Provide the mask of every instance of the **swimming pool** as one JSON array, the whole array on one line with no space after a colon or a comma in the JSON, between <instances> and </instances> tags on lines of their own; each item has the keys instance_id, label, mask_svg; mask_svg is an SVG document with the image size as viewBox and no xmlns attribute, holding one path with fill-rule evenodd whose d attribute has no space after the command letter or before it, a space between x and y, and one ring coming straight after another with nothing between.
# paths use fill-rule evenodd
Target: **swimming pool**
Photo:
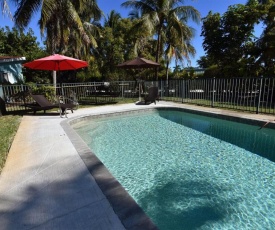
<instances>
[{"instance_id":1,"label":"swimming pool","mask_svg":"<svg viewBox=\"0 0 275 230\"><path fill-rule=\"evenodd\" d=\"M93 151L157 225L161 229L273 229L275 224L275 184L274 180L275 170L275 164L271 161L274 153L274 130L264 129L255 126L245 125L238 123L176 111L159 110L155 112L91 120L87 123L78 123L76 129ZM266 146L272 151L258 152ZM236 146L239 142L246 144L242 146ZM258 143L262 143L260 148L256 147ZM261 154L264 158L254 153Z\"/></svg>"}]
</instances>

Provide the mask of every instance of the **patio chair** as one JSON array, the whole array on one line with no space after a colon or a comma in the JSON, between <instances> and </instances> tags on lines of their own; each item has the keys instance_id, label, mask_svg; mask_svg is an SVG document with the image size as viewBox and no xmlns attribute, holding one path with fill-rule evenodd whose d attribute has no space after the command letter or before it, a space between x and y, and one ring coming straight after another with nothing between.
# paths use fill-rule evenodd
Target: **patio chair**
<instances>
[{"instance_id":1,"label":"patio chair","mask_svg":"<svg viewBox=\"0 0 275 230\"><path fill-rule=\"evenodd\" d=\"M156 100L160 101L159 100L158 89L158 87L150 87L148 90L148 94L145 94L144 99L146 105L147 103L148 102L154 102L156 105Z\"/></svg>"},{"instance_id":2,"label":"patio chair","mask_svg":"<svg viewBox=\"0 0 275 230\"><path fill-rule=\"evenodd\" d=\"M54 104L49 101L44 95L31 95L34 100L37 103L35 104L26 104L25 106L33 110L34 114L38 111L44 110L44 113L48 110L56 108L59 108L61 118L64 114L67 117L66 113L69 108L73 114L73 109L77 106L74 104L65 104L60 100L59 99L59 103Z\"/></svg>"}]
</instances>

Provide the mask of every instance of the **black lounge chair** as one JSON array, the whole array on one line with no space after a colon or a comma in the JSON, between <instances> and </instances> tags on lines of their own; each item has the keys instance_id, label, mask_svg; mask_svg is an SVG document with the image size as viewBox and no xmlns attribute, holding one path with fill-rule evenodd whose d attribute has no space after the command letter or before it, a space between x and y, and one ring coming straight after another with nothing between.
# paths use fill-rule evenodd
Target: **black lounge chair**
<instances>
[{"instance_id":1,"label":"black lounge chair","mask_svg":"<svg viewBox=\"0 0 275 230\"><path fill-rule=\"evenodd\" d=\"M44 110L44 113L48 110L56 108L59 108L61 118L64 114L67 117L66 113L67 109L70 109L73 114L73 110L76 106L76 104L70 103L65 104L60 100L59 99L59 103L54 104L49 101L44 95L31 95L34 100L37 103L35 104L26 104L25 106L33 110L35 115L36 111L39 111Z\"/></svg>"},{"instance_id":2,"label":"black lounge chair","mask_svg":"<svg viewBox=\"0 0 275 230\"><path fill-rule=\"evenodd\" d=\"M148 90L148 95L147 93L144 97L145 104L147 104L147 102L152 102L150 103L154 102L156 105L156 100L160 101L159 100L158 89L158 87L150 87Z\"/></svg>"}]
</instances>

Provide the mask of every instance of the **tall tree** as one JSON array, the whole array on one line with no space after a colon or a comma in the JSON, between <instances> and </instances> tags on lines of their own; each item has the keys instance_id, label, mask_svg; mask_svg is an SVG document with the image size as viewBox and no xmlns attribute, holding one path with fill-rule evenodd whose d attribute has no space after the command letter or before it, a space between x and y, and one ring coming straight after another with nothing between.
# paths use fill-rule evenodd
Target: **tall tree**
<instances>
[{"instance_id":1,"label":"tall tree","mask_svg":"<svg viewBox=\"0 0 275 230\"><path fill-rule=\"evenodd\" d=\"M274 66L275 62L275 22L274 20L275 16L275 1L271 0L268 0L264 1L259 1L260 5L259 3L258 9L262 12L262 20L264 29L260 37L257 41L256 43L258 50L257 49L255 53L256 59L256 65L260 67L261 69L260 74L263 75L274 76L275 74L275 70Z\"/></svg>"},{"instance_id":2,"label":"tall tree","mask_svg":"<svg viewBox=\"0 0 275 230\"><path fill-rule=\"evenodd\" d=\"M31 60L33 57L37 57L36 53L40 53L44 51L39 47L39 43L35 40L38 39L34 36L34 32L30 29L25 33L21 29L15 28L15 27L11 29L9 27L1 28L0 26L0 55L15 56L21 56L26 57L27 60Z\"/></svg>"},{"instance_id":3,"label":"tall tree","mask_svg":"<svg viewBox=\"0 0 275 230\"><path fill-rule=\"evenodd\" d=\"M96 3L96 0L76 0L78 1L62 0L58 1L52 0L24 0L26 1L13 0L18 6L14 16L15 23L18 27L22 28L26 27L29 23L32 17L35 13L40 12L41 14L39 22L41 33L43 36L46 31L47 41L47 45L51 53L66 51L65 46L67 46L69 41L69 36L72 32L79 37L84 45L88 45L92 43L90 37L85 30L85 28L81 17L87 19L87 17L89 22L92 17L99 19L101 14L101 12Z\"/></svg>"},{"instance_id":4,"label":"tall tree","mask_svg":"<svg viewBox=\"0 0 275 230\"><path fill-rule=\"evenodd\" d=\"M193 57L195 53L195 49L191 44L191 39L193 38L194 34L194 30L186 24L179 23L179 21L173 21L173 23L169 23L167 26L165 43L165 51L164 51L166 66L166 71L167 87L168 85L168 75L169 65L172 59L174 58L177 66L179 60L181 63L184 63L184 58L189 64L190 62L190 56Z\"/></svg>"},{"instance_id":5,"label":"tall tree","mask_svg":"<svg viewBox=\"0 0 275 230\"><path fill-rule=\"evenodd\" d=\"M141 20L140 25L148 29L151 33L156 35L157 39L156 46L156 62L159 62L160 57L163 53L163 47L165 36L165 31L168 25L172 25L175 22L179 22L182 24L186 24L187 19L191 19L198 23L200 19L200 14L194 7L190 6L184 6L184 1L182 0L138 0L134 1L130 0L123 3L122 6L127 8L131 8L139 12L141 16ZM180 35L179 40L182 36L180 33Z\"/></svg>"},{"instance_id":6,"label":"tall tree","mask_svg":"<svg viewBox=\"0 0 275 230\"><path fill-rule=\"evenodd\" d=\"M105 25L101 30L102 35L98 40L98 47L93 50L94 61L93 63L97 65L99 69L103 76L104 80L118 80L118 73L120 70L116 67L118 64L123 62L125 57L129 57L129 53L131 53L131 41L133 44L133 36L129 32L133 24L131 20L127 19L123 19L119 17L119 16L116 12L112 12L107 18L104 25Z\"/></svg>"},{"instance_id":7,"label":"tall tree","mask_svg":"<svg viewBox=\"0 0 275 230\"><path fill-rule=\"evenodd\" d=\"M254 61L251 57L251 52L253 49L255 37L254 34L254 27L256 23L258 23L262 13L258 11L255 5L247 5L237 4L235 5L229 6L228 10L221 16L219 13L214 14L210 11L206 18L203 19L202 36L204 36L203 46L209 60L214 61L221 70L221 75L224 77L236 77L243 76L243 69L245 69Z\"/></svg>"},{"instance_id":8,"label":"tall tree","mask_svg":"<svg viewBox=\"0 0 275 230\"><path fill-rule=\"evenodd\" d=\"M34 35L34 33L30 28L26 33L22 30L15 27L11 29L9 27L1 28L0 26L0 55L7 56L16 56L25 57L27 61L30 61L45 56L45 51L41 48L39 42L38 44L37 39ZM47 71L34 71L27 69L23 69L24 76L26 77L26 81L31 81L41 83L48 83L49 81Z\"/></svg>"},{"instance_id":9,"label":"tall tree","mask_svg":"<svg viewBox=\"0 0 275 230\"><path fill-rule=\"evenodd\" d=\"M104 25L105 27L109 27L113 29L114 30L116 30L117 27L119 22L121 19L121 15L117 12L114 10L112 10L105 20Z\"/></svg>"},{"instance_id":10,"label":"tall tree","mask_svg":"<svg viewBox=\"0 0 275 230\"><path fill-rule=\"evenodd\" d=\"M2 13L3 15L7 15L11 18L12 18L12 14L11 14L7 0L0 0L0 8L2 9Z\"/></svg>"},{"instance_id":11,"label":"tall tree","mask_svg":"<svg viewBox=\"0 0 275 230\"><path fill-rule=\"evenodd\" d=\"M79 13L80 18L83 23L84 29L89 38L90 42L86 44L81 41L81 37L79 36L78 42L79 43L74 46L74 50L79 54L79 58L80 57L82 53L83 55L90 56L91 50L92 49L97 47L97 41L100 37L101 36L100 31L101 26L100 21L103 15L103 13L99 8L97 4L96 0L90 0L86 2L86 4L84 10ZM72 40L76 40L77 36L74 36L74 34L71 34L70 39ZM75 30L75 34L81 35L76 31ZM79 47L80 49L77 48Z\"/></svg>"}]
</instances>

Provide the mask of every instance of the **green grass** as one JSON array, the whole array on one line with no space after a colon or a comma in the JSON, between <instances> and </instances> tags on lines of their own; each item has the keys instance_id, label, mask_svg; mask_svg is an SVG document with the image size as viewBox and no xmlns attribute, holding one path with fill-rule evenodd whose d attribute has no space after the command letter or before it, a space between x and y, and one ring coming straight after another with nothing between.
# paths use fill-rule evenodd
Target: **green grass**
<instances>
[{"instance_id":1,"label":"green grass","mask_svg":"<svg viewBox=\"0 0 275 230\"><path fill-rule=\"evenodd\" d=\"M8 153L11 145L13 141L15 135L18 129L22 117L20 116L12 116L10 115L6 116L0 116L0 174L5 164Z\"/></svg>"},{"instance_id":2,"label":"green grass","mask_svg":"<svg viewBox=\"0 0 275 230\"><path fill-rule=\"evenodd\" d=\"M130 103L134 103L138 101L138 98L120 98L118 99L116 104L123 104Z\"/></svg>"},{"instance_id":3,"label":"green grass","mask_svg":"<svg viewBox=\"0 0 275 230\"><path fill-rule=\"evenodd\" d=\"M116 98L115 100L109 101L102 101L98 100L97 102L90 101L92 100L86 100L88 101L83 100L79 101L80 105L79 104L79 108L88 108L100 106L109 105L118 105L130 103L134 103L138 101L138 98Z\"/></svg>"},{"instance_id":4,"label":"green grass","mask_svg":"<svg viewBox=\"0 0 275 230\"><path fill-rule=\"evenodd\" d=\"M221 102L215 101L214 104L214 108L228 110L238 111L252 113L256 113L256 105L252 105L252 103L247 103L247 105L243 105L235 104L232 102ZM211 107L211 100L201 99L184 99L183 102L183 104L190 104L200 106ZM273 114L275 113L275 109L273 105L271 106L266 106L261 104L260 108L259 109L259 113L268 114L272 115ZM182 103L182 99L180 98L176 98L162 97L162 100L171 101L177 103Z\"/></svg>"}]
</instances>

